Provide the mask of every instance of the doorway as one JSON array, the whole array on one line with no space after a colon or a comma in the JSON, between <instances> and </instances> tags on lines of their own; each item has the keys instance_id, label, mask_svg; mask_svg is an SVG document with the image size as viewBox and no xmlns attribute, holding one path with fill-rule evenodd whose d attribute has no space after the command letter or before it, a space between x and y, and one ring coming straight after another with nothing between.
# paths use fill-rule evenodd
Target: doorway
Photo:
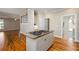
<instances>
[{"instance_id":1,"label":"doorway","mask_svg":"<svg viewBox=\"0 0 79 59\"><path fill-rule=\"evenodd\" d=\"M48 18L46 18L45 21L45 26L44 26L46 31L49 31L50 27L49 29L50 24L49 26L50 22L49 24L50 19Z\"/></svg>"},{"instance_id":2,"label":"doorway","mask_svg":"<svg viewBox=\"0 0 79 59\"><path fill-rule=\"evenodd\" d=\"M62 17L62 22L63 20L62 25L63 23L62 30L63 30L62 37L65 39L71 40L75 40L75 16L73 15L66 15Z\"/></svg>"}]
</instances>

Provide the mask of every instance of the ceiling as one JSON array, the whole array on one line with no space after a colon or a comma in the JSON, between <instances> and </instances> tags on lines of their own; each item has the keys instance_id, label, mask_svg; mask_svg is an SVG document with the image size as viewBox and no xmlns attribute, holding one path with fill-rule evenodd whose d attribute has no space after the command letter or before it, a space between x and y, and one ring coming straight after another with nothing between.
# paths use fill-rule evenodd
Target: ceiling
<instances>
[{"instance_id":1,"label":"ceiling","mask_svg":"<svg viewBox=\"0 0 79 59\"><path fill-rule=\"evenodd\" d=\"M0 8L0 16L3 17L9 17L7 18L12 17L10 18L14 17L19 18L21 15L26 9L27 8Z\"/></svg>"},{"instance_id":2,"label":"ceiling","mask_svg":"<svg viewBox=\"0 0 79 59\"><path fill-rule=\"evenodd\" d=\"M0 16L11 17L21 18L20 17L23 13L27 13L25 12L26 10L26 8L0 8ZM66 9L64 8L33 8L34 10L38 10L40 12L48 12L53 13L60 12Z\"/></svg>"},{"instance_id":3,"label":"ceiling","mask_svg":"<svg viewBox=\"0 0 79 59\"><path fill-rule=\"evenodd\" d=\"M52 13L56 13L61 12L67 9L68 8L35 8L34 10L38 11L37 10L40 12L44 12L49 13L47 12Z\"/></svg>"},{"instance_id":4,"label":"ceiling","mask_svg":"<svg viewBox=\"0 0 79 59\"><path fill-rule=\"evenodd\" d=\"M25 9L26 8L0 8L0 12L4 12L12 14L20 15Z\"/></svg>"}]
</instances>

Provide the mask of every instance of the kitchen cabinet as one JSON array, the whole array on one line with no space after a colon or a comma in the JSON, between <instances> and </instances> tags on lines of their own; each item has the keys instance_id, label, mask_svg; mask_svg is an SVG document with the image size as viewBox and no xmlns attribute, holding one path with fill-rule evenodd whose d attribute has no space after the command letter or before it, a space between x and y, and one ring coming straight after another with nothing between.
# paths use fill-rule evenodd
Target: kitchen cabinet
<instances>
[{"instance_id":1,"label":"kitchen cabinet","mask_svg":"<svg viewBox=\"0 0 79 59\"><path fill-rule=\"evenodd\" d=\"M53 32L52 32L50 33L49 33L45 35L35 39L30 38L26 36L26 45L27 51L44 51L48 50L48 49L53 43Z\"/></svg>"}]
</instances>

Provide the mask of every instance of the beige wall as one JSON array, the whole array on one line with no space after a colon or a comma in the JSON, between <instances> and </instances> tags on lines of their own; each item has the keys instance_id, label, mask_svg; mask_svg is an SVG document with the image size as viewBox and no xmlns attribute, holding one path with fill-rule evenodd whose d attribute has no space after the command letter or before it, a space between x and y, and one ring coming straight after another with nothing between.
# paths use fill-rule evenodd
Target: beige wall
<instances>
[{"instance_id":1,"label":"beige wall","mask_svg":"<svg viewBox=\"0 0 79 59\"><path fill-rule=\"evenodd\" d=\"M13 30L20 30L20 20L16 20L16 21L12 19L4 19L4 28L5 29L1 30L0 31L4 31Z\"/></svg>"},{"instance_id":2,"label":"beige wall","mask_svg":"<svg viewBox=\"0 0 79 59\"><path fill-rule=\"evenodd\" d=\"M7 21L5 18L4 23L4 29L5 31L10 30L19 30L20 28L20 20L15 20L17 21L9 19Z\"/></svg>"}]
</instances>

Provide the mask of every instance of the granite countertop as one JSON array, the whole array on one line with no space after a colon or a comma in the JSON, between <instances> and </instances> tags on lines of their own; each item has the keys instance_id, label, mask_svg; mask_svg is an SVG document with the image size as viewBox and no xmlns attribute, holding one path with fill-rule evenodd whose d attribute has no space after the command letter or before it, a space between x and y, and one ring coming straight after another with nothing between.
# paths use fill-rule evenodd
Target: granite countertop
<instances>
[{"instance_id":1,"label":"granite countertop","mask_svg":"<svg viewBox=\"0 0 79 59\"><path fill-rule=\"evenodd\" d=\"M48 34L54 32L52 31L48 31L46 32L45 32L39 35L34 35L29 32L30 33L26 33L26 37L33 39L36 39Z\"/></svg>"}]
</instances>

